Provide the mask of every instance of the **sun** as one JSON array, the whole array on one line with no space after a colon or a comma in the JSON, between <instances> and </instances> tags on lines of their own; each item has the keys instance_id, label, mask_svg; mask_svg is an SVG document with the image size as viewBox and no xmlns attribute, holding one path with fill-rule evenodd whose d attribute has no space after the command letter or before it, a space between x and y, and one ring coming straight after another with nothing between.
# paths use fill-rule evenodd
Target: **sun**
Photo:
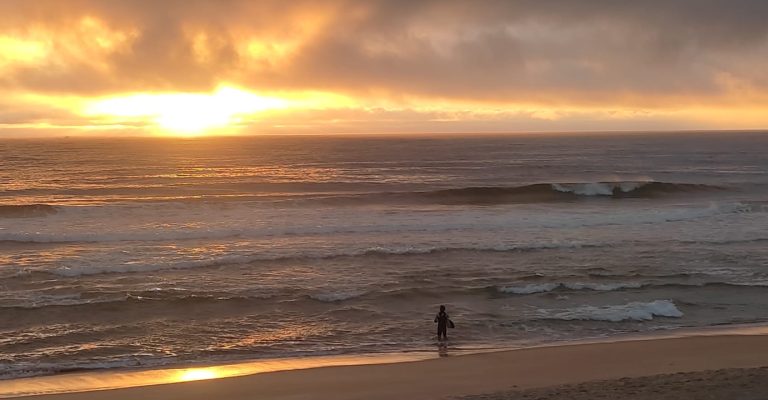
<instances>
[{"instance_id":1,"label":"sun","mask_svg":"<svg viewBox=\"0 0 768 400\"><path fill-rule=\"evenodd\" d=\"M212 93L168 93L134 94L97 100L87 105L84 111L86 115L111 117L113 119L126 119L133 123L148 123L155 124L166 134L185 136L202 135L214 129L229 127L239 122L240 117L273 109L287 108L287 101L279 98L262 96L230 86L221 86Z\"/></svg>"}]
</instances>

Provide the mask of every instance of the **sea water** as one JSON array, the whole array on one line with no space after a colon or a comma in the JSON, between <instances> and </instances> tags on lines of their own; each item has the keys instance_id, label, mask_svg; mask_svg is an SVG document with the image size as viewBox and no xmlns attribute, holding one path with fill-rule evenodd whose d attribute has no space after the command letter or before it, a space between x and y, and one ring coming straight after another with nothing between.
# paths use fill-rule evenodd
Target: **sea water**
<instances>
[{"instance_id":1,"label":"sea water","mask_svg":"<svg viewBox=\"0 0 768 400\"><path fill-rule=\"evenodd\" d=\"M449 346L460 348L501 347L664 330L768 322L768 133L719 132L709 133L417 136L286 136L180 139L146 138L68 138L0 141L0 379L88 369L208 363L243 359L432 350L435 343L434 315L443 303L457 327L449 331Z\"/></svg>"}]
</instances>

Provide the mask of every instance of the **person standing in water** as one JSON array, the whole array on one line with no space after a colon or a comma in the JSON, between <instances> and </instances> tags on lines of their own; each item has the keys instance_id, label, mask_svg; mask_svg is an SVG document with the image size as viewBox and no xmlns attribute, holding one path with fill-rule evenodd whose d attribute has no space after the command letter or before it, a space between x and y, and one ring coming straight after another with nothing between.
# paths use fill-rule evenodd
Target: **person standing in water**
<instances>
[{"instance_id":1,"label":"person standing in water","mask_svg":"<svg viewBox=\"0 0 768 400\"><path fill-rule=\"evenodd\" d=\"M447 329L449 322L449 317L445 310L446 309L444 305L441 304L439 313L435 316L434 322L438 324L437 332L438 340L447 340Z\"/></svg>"}]
</instances>

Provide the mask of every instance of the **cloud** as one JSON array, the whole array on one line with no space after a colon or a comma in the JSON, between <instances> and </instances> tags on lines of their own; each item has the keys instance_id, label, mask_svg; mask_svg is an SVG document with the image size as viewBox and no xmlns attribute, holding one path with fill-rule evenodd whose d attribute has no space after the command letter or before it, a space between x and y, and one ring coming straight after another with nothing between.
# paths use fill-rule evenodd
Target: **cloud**
<instances>
[{"instance_id":1,"label":"cloud","mask_svg":"<svg viewBox=\"0 0 768 400\"><path fill-rule=\"evenodd\" d=\"M272 88L332 89L356 92L378 90L428 95L507 99L531 95L541 99L574 96L594 92L600 97L621 97L627 92L642 94L717 94L717 74L734 73L764 88L763 75L742 66L740 56L766 49L768 4L763 1L714 1L710 0L625 2L621 1L403 1L253 2L245 0L195 1L39 0L5 0L0 7L0 32L28 32L44 27L53 43L50 63L17 69L5 82L32 89L76 92L155 89L200 90L213 87L219 80L234 79ZM277 43L299 41L290 54L255 62L247 52L247 41ZM89 49L98 36L123 36L122 42L95 54L76 54L77 49ZM83 22L89 19L102 28L88 30ZM306 32L300 28L302 23L319 26ZM768 56L764 56L750 62L768 63Z\"/></svg>"},{"instance_id":2,"label":"cloud","mask_svg":"<svg viewBox=\"0 0 768 400\"><path fill-rule=\"evenodd\" d=\"M535 105L551 107L617 107L664 110L683 107L768 105L768 38L768 2L760 0L679 0L675 1L557 0L330 0L324 1L230 0L4 0L0 2L0 89L43 94L90 96L137 92L211 91L224 82L254 90L274 92L327 91L355 97L366 108L380 99L403 106L445 101L477 107L485 105Z\"/></svg>"}]
</instances>

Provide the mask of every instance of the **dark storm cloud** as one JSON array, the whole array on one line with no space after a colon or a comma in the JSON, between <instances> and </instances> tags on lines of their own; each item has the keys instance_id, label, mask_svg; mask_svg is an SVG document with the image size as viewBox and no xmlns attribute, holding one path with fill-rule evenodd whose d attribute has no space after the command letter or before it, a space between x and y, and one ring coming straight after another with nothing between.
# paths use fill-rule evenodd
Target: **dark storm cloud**
<instances>
[{"instance_id":1,"label":"dark storm cloud","mask_svg":"<svg viewBox=\"0 0 768 400\"><path fill-rule=\"evenodd\" d=\"M602 104L614 102L647 106L683 101L706 102L728 94L736 88L748 88L750 92L768 93L765 71L768 67L768 2L753 0L604 1L400 0L358 1L333 0L321 2L302 1L174 0L159 1L139 0L5 0L0 2L0 35L26 35L43 26L52 33L72 31L83 17L97 18L112 30L131 33L126 42L100 55L76 54L65 41L90 41L90 37L54 36L55 50L51 61L14 68L0 79L3 86L37 91L88 94L121 91L164 90L207 90L224 80L256 89L285 90L332 90L357 95L405 96L507 102L527 101L554 104ZM254 60L242 50L249 39L266 43L296 42L288 53L264 60ZM196 53L195 34L205 33L205 58Z\"/></svg>"}]
</instances>

